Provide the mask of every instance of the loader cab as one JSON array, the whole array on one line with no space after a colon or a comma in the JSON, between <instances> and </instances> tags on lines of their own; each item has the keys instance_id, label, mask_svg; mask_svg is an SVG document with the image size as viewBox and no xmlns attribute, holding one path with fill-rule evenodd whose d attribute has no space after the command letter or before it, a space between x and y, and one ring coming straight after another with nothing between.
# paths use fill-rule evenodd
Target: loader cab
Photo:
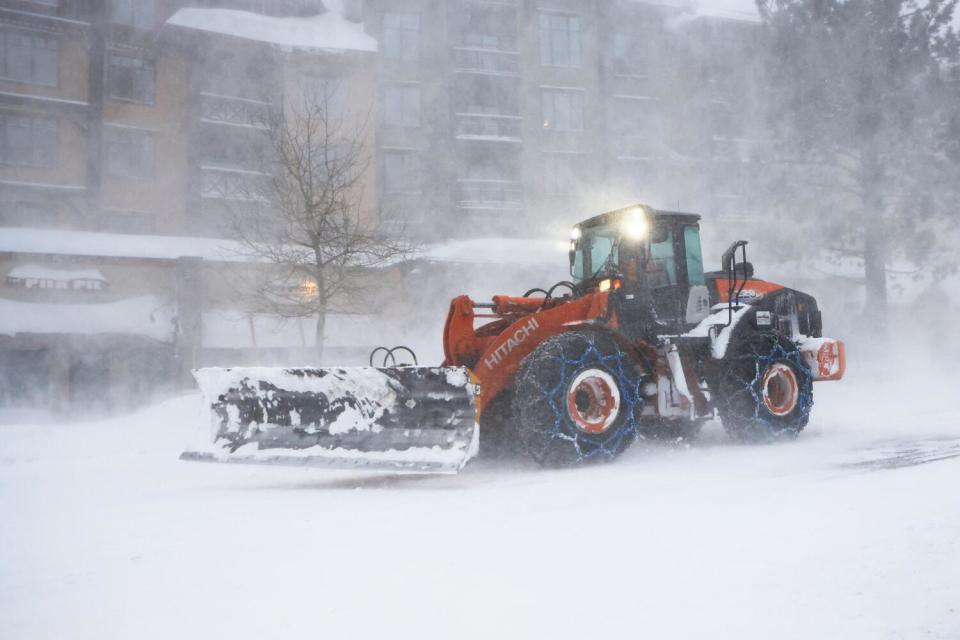
<instances>
[{"instance_id":1,"label":"loader cab","mask_svg":"<svg viewBox=\"0 0 960 640\"><path fill-rule=\"evenodd\" d=\"M573 227L569 258L572 276L575 282L587 287L598 286L605 278L618 277L622 285L616 296L622 307L621 316L641 322L652 310L657 334L684 333L709 313L709 294L706 286L699 230L699 216L687 213L660 211L644 205L637 205L595 216Z\"/></svg>"}]
</instances>

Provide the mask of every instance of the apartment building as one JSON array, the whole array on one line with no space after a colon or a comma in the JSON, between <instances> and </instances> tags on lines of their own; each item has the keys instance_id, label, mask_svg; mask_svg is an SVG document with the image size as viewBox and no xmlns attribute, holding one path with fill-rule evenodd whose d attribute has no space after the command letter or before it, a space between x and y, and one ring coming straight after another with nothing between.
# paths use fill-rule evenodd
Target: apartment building
<instances>
[{"instance_id":1,"label":"apartment building","mask_svg":"<svg viewBox=\"0 0 960 640\"><path fill-rule=\"evenodd\" d=\"M749 62L756 37L756 16L745 12L692 12L690 3L648 0L366 0L363 13L366 29L380 40L379 81L381 104L378 155L384 213L430 237L533 234L600 209L638 200L720 216L748 216L750 207L743 182L756 120L753 108L758 74Z\"/></svg>"}]
</instances>

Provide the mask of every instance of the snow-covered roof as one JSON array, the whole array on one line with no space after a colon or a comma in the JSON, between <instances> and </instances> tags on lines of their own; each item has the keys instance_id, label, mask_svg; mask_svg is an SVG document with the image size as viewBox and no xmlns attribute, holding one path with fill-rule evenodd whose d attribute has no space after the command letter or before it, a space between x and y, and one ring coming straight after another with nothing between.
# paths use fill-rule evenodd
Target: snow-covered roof
<instances>
[{"instance_id":1,"label":"snow-covered roof","mask_svg":"<svg viewBox=\"0 0 960 640\"><path fill-rule=\"evenodd\" d=\"M349 21L336 11L328 11L320 15L308 17L275 17L246 11L211 8L182 8L167 20L167 24L262 42L290 49L326 50L377 51L377 41L363 31L362 25Z\"/></svg>"},{"instance_id":2,"label":"snow-covered roof","mask_svg":"<svg viewBox=\"0 0 960 640\"><path fill-rule=\"evenodd\" d=\"M26 264L17 266L8 272L7 277L25 280L50 280L60 282L68 282L76 280L95 280L105 282L107 281L98 269L61 269L53 268L43 265Z\"/></svg>"},{"instance_id":3,"label":"snow-covered roof","mask_svg":"<svg viewBox=\"0 0 960 640\"><path fill-rule=\"evenodd\" d=\"M750 22L760 22L760 17L755 0L631 0L636 3L667 7L679 10L684 13L685 17L692 18L702 17L717 18Z\"/></svg>"},{"instance_id":4,"label":"snow-covered roof","mask_svg":"<svg viewBox=\"0 0 960 640\"><path fill-rule=\"evenodd\" d=\"M455 240L425 247L420 255L421 259L433 262L488 264L562 265L566 263L569 246L568 242L555 240L516 238L483 238L481 239Z\"/></svg>"},{"instance_id":5,"label":"snow-covered roof","mask_svg":"<svg viewBox=\"0 0 960 640\"><path fill-rule=\"evenodd\" d=\"M120 234L50 229L4 228L0 234L0 253L36 254L160 259L174 259L187 256L198 257L212 261L242 262L247 260L240 244L234 241L210 238L171 236Z\"/></svg>"},{"instance_id":6,"label":"snow-covered roof","mask_svg":"<svg viewBox=\"0 0 960 640\"><path fill-rule=\"evenodd\" d=\"M143 296L113 302L84 304L38 303L0 299L0 334L13 335L20 333L43 334L115 334L138 335L164 342L173 342L175 328L173 307L152 296Z\"/></svg>"},{"instance_id":7,"label":"snow-covered roof","mask_svg":"<svg viewBox=\"0 0 960 640\"><path fill-rule=\"evenodd\" d=\"M688 5L687 11L690 18L715 18L754 23L759 23L761 19L755 0L692 0Z\"/></svg>"}]
</instances>

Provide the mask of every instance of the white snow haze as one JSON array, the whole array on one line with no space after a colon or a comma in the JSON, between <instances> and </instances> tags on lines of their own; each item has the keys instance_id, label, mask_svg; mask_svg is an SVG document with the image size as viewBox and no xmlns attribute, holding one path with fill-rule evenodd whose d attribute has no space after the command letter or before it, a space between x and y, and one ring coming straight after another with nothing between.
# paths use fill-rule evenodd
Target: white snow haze
<instances>
[{"instance_id":1,"label":"white snow haze","mask_svg":"<svg viewBox=\"0 0 960 640\"><path fill-rule=\"evenodd\" d=\"M960 640L960 419L952 406L960 381L960 0L3 0L0 4L0 640L509 639ZM706 314L727 310L726 297L702 302L701 334L654 333L661 350L628 347L650 366L637 386L653 407L669 392L686 418L699 409L684 385L699 374L705 421L698 437L640 438L613 461L564 468L541 467L524 451L484 456L485 430L479 426L479 453L456 474L186 461L179 455L211 437L212 418L191 371L215 366L198 376L235 391L252 369L302 395L338 385L371 402L340 405L342 420L325 425L338 446L381 434L394 406L417 407L384 372L314 377L276 367L364 367L375 346L410 346L420 365L438 366L466 341L443 347L452 299L465 293L480 304L573 280L571 227L593 216L641 204L666 213L697 213L708 285L730 243L743 239L756 277L814 296L826 335L845 344L846 370L842 380L814 382L810 420L796 438L748 445L727 434L699 363L669 370L671 341L716 339ZM450 471L478 448L472 407L463 441L416 449ZM230 436L240 439L261 426L229 407ZM465 369L447 369L447 387L471 393ZM666 249L695 260L682 230ZM422 423L387 427L388 433L423 437ZM682 304L696 284L681 267ZM605 331L602 320L559 330Z\"/></svg>"}]
</instances>

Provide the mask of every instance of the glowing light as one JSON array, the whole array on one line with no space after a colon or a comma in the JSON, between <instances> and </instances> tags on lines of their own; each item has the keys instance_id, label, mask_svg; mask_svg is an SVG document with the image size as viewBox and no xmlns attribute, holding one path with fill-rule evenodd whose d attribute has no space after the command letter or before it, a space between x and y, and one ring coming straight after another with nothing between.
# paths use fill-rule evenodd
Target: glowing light
<instances>
[{"instance_id":1,"label":"glowing light","mask_svg":"<svg viewBox=\"0 0 960 640\"><path fill-rule=\"evenodd\" d=\"M576 226L572 228L571 235L571 240L575 240L574 241L578 240L582 236L582 232L580 228L581 227L576 227Z\"/></svg>"},{"instance_id":2,"label":"glowing light","mask_svg":"<svg viewBox=\"0 0 960 640\"><path fill-rule=\"evenodd\" d=\"M649 228L648 220L643 209L638 207L629 212L622 223L622 228L623 232L629 239L636 240L642 239L647 235Z\"/></svg>"},{"instance_id":3,"label":"glowing light","mask_svg":"<svg viewBox=\"0 0 960 640\"><path fill-rule=\"evenodd\" d=\"M601 293L606 292L610 290L613 282L609 279L603 279L598 284L598 288Z\"/></svg>"},{"instance_id":4,"label":"glowing light","mask_svg":"<svg viewBox=\"0 0 960 640\"><path fill-rule=\"evenodd\" d=\"M302 297L310 299L318 296L318 286L316 282L310 279L306 279L301 282L300 289Z\"/></svg>"}]
</instances>

